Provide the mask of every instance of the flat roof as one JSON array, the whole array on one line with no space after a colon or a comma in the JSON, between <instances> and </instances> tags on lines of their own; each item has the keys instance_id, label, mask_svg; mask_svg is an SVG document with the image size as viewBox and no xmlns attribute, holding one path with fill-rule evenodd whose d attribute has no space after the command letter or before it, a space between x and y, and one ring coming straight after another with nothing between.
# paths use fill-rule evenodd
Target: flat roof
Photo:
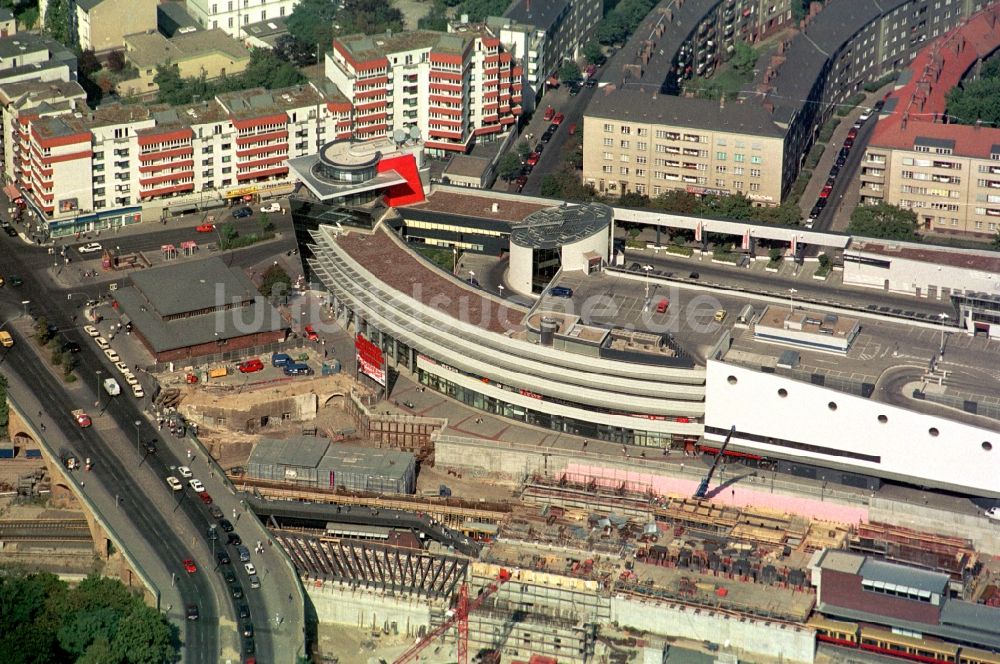
<instances>
[{"instance_id":1,"label":"flat roof","mask_svg":"<svg viewBox=\"0 0 1000 664\"><path fill-rule=\"evenodd\" d=\"M248 463L294 466L313 469L318 467L331 444L327 438L308 436L285 439L263 439L254 445Z\"/></svg>"},{"instance_id":2,"label":"flat roof","mask_svg":"<svg viewBox=\"0 0 1000 664\"><path fill-rule=\"evenodd\" d=\"M405 218L409 210L418 210L443 213L460 216L511 222L521 222L533 213L551 206L551 205L518 200L500 199L490 196L487 191L481 194L446 191L437 190L429 194L423 202L401 208L400 212Z\"/></svg>"},{"instance_id":3,"label":"flat roof","mask_svg":"<svg viewBox=\"0 0 1000 664\"><path fill-rule=\"evenodd\" d=\"M242 301L256 298L259 294L255 285L242 271L228 268L221 258L213 257L201 260L181 262L171 265L132 272L128 279L146 298L160 316L170 316L188 312L216 308L237 298ZM225 300L219 301L220 296Z\"/></svg>"},{"instance_id":4,"label":"flat roof","mask_svg":"<svg viewBox=\"0 0 1000 664\"><path fill-rule=\"evenodd\" d=\"M456 155L449 161L442 174L446 176L450 175L462 177L481 178L482 176L490 166L491 160L483 157L478 157L470 155Z\"/></svg>"},{"instance_id":5,"label":"flat roof","mask_svg":"<svg viewBox=\"0 0 1000 664\"><path fill-rule=\"evenodd\" d=\"M286 23L284 17L276 17L267 20L249 24L242 27L242 32L247 35L260 39L282 35L288 33Z\"/></svg>"},{"instance_id":6,"label":"flat roof","mask_svg":"<svg viewBox=\"0 0 1000 664\"><path fill-rule=\"evenodd\" d=\"M945 248L922 247L898 243L889 244L880 242L854 240L845 253L854 251L871 253L881 255L890 258L895 257L937 265L944 265L993 273L1000 273L1000 254L991 252L963 249L950 250Z\"/></svg>"},{"instance_id":7,"label":"flat roof","mask_svg":"<svg viewBox=\"0 0 1000 664\"><path fill-rule=\"evenodd\" d=\"M823 554L819 562L819 568L850 574L858 574L865 561L865 556L839 550L831 549L826 549Z\"/></svg>"},{"instance_id":8,"label":"flat roof","mask_svg":"<svg viewBox=\"0 0 1000 664\"><path fill-rule=\"evenodd\" d=\"M755 327L782 331L791 330L817 334L823 334L838 338L846 338L851 332L855 331L859 323L858 319L835 314L827 314L799 309L790 312L785 306L768 305L762 313Z\"/></svg>"},{"instance_id":9,"label":"flat roof","mask_svg":"<svg viewBox=\"0 0 1000 664\"><path fill-rule=\"evenodd\" d=\"M525 314L521 311L508 307L482 291L435 267L404 246L396 236L380 226L371 234L352 232L340 234L335 241L347 254L389 287L455 319L501 334L521 324Z\"/></svg>"},{"instance_id":10,"label":"flat roof","mask_svg":"<svg viewBox=\"0 0 1000 664\"><path fill-rule=\"evenodd\" d=\"M605 86L597 90L585 112L586 116L624 121L665 125L714 131L756 135L761 137L784 138L785 131L773 122L770 113L755 99L728 101L722 104L717 100L675 96L661 93L656 88L638 87L628 83L624 89L616 89L612 86Z\"/></svg>"},{"instance_id":11,"label":"flat roof","mask_svg":"<svg viewBox=\"0 0 1000 664\"><path fill-rule=\"evenodd\" d=\"M347 35L335 38L335 43L340 43L351 56L360 62L386 57L387 54L425 49L435 51L462 54L466 45L466 37L460 35L426 30L408 30L394 33L388 32L374 35L362 34Z\"/></svg>"},{"instance_id":12,"label":"flat roof","mask_svg":"<svg viewBox=\"0 0 1000 664\"><path fill-rule=\"evenodd\" d=\"M502 18L507 18L522 24L530 25L545 31L550 29L569 4L567 0L521 0L515 0L504 13Z\"/></svg>"},{"instance_id":13,"label":"flat roof","mask_svg":"<svg viewBox=\"0 0 1000 664\"><path fill-rule=\"evenodd\" d=\"M204 29L186 10L185 3L181 2L168 1L157 4L157 27L168 37L172 37L180 31L189 32Z\"/></svg>"},{"instance_id":14,"label":"flat roof","mask_svg":"<svg viewBox=\"0 0 1000 664\"><path fill-rule=\"evenodd\" d=\"M232 59L250 61L250 52L247 48L220 29L214 29L179 34L169 39L159 32L152 31L124 36L125 44L130 47L126 51L127 58L140 68L151 68L169 61L176 61L202 57L215 53L219 53Z\"/></svg>"},{"instance_id":15,"label":"flat roof","mask_svg":"<svg viewBox=\"0 0 1000 664\"><path fill-rule=\"evenodd\" d=\"M512 227L510 239L511 243L519 246L540 249L558 248L592 236L609 228L613 218L612 207L599 203L571 204L565 202L563 205L542 209L531 214L520 223Z\"/></svg>"}]
</instances>

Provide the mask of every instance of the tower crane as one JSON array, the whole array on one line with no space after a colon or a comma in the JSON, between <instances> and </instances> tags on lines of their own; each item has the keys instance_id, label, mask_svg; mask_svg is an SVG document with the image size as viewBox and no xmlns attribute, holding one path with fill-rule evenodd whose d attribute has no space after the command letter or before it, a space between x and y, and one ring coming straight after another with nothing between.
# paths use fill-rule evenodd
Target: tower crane
<instances>
[{"instance_id":1,"label":"tower crane","mask_svg":"<svg viewBox=\"0 0 1000 664\"><path fill-rule=\"evenodd\" d=\"M476 610L505 583L511 579L511 573L505 569L500 569L497 578L486 586L477 597L470 602L468 595L468 584L463 582L459 589L458 601L454 612L440 625L414 644L395 660L393 664L407 664L415 660L418 655L432 642L441 636L454 625L458 625L458 664L468 664L468 615Z\"/></svg>"}]
</instances>

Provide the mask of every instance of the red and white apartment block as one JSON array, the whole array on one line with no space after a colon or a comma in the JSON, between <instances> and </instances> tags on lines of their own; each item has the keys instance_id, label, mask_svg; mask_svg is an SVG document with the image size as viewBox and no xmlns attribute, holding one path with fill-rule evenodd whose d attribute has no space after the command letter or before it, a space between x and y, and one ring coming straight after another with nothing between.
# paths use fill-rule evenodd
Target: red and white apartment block
<instances>
[{"instance_id":1,"label":"red and white apartment block","mask_svg":"<svg viewBox=\"0 0 1000 664\"><path fill-rule=\"evenodd\" d=\"M354 139L391 138L402 130L411 136L418 130L426 152L432 154L463 153L469 150L475 137L485 140L504 134L521 112L522 72L510 53L505 51L498 38L483 29L457 33L419 31L371 36L355 35L335 39L333 51L326 58L326 74L353 106L353 135Z\"/></svg>"}]
</instances>

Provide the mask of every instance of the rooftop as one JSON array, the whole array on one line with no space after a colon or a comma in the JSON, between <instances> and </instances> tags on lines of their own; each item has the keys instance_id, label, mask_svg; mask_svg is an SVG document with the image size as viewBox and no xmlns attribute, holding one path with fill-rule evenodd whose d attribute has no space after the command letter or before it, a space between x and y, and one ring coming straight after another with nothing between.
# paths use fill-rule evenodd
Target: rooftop
<instances>
[{"instance_id":1,"label":"rooftop","mask_svg":"<svg viewBox=\"0 0 1000 664\"><path fill-rule=\"evenodd\" d=\"M499 199L486 193L478 194L438 190L429 194L424 202L399 209L405 218L413 211L424 211L464 217L472 217L509 222L521 222L533 213L551 206L550 205L511 199Z\"/></svg>"},{"instance_id":2,"label":"rooftop","mask_svg":"<svg viewBox=\"0 0 1000 664\"><path fill-rule=\"evenodd\" d=\"M848 249L848 253L855 251L878 254L890 258L895 257L938 265L943 265L1000 274L1000 255L993 252L964 249L955 249L922 247L903 243L888 244L869 241L853 241Z\"/></svg>"},{"instance_id":3,"label":"rooftop","mask_svg":"<svg viewBox=\"0 0 1000 664\"><path fill-rule=\"evenodd\" d=\"M758 102L751 99L728 102L723 105L719 101L662 94L655 88L641 88L628 85L623 89L616 90L611 86L600 88L593 97L586 111L586 116L633 122L656 124L714 131L738 133L777 138L784 137L784 131L772 121L770 113Z\"/></svg>"},{"instance_id":4,"label":"rooftop","mask_svg":"<svg viewBox=\"0 0 1000 664\"><path fill-rule=\"evenodd\" d=\"M267 20L258 22L243 26L242 31L246 36L258 38L263 40L272 37L283 35L288 33L285 18L281 17L277 17Z\"/></svg>"},{"instance_id":5,"label":"rooftop","mask_svg":"<svg viewBox=\"0 0 1000 664\"><path fill-rule=\"evenodd\" d=\"M142 293L160 316L166 317L189 312L195 312L222 307L237 298L241 301L251 300L258 296L257 288L242 271L228 268L220 257L212 257L207 259L181 263L130 273L130 283Z\"/></svg>"},{"instance_id":6,"label":"rooftop","mask_svg":"<svg viewBox=\"0 0 1000 664\"><path fill-rule=\"evenodd\" d=\"M860 569L860 576L864 579L913 589L930 593L943 594L948 586L950 578L947 574L920 569L871 558L866 558Z\"/></svg>"},{"instance_id":7,"label":"rooftop","mask_svg":"<svg viewBox=\"0 0 1000 664\"><path fill-rule=\"evenodd\" d=\"M268 90L264 88L256 88L219 94L216 99L230 115L238 119L254 118L269 113L282 113L288 110L321 104L329 100L323 89L307 84L276 90Z\"/></svg>"},{"instance_id":8,"label":"rooftop","mask_svg":"<svg viewBox=\"0 0 1000 664\"><path fill-rule=\"evenodd\" d=\"M279 465L315 469L328 470L334 473L360 473L386 477L403 477L416 461L412 453L389 449L340 444L331 444L329 440L318 437L298 437L285 440L263 439L255 445L248 463Z\"/></svg>"},{"instance_id":9,"label":"rooftop","mask_svg":"<svg viewBox=\"0 0 1000 664\"><path fill-rule=\"evenodd\" d=\"M48 81L28 80L0 84L0 103L6 105L12 103L19 107L33 106L56 99L67 98L86 99L86 93L77 81Z\"/></svg>"},{"instance_id":10,"label":"rooftop","mask_svg":"<svg viewBox=\"0 0 1000 664\"><path fill-rule=\"evenodd\" d=\"M463 154L453 156L443 171L444 176L453 176L471 178L481 178L484 172L489 168L491 161L486 158Z\"/></svg>"},{"instance_id":11,"label":"rooftop","mask_svg":"<svg viewBox=\"0 0 1000 664\"><path fill-rule=\"evenodd\" d=\"M855 331L859 323L857 319L837 315L806 311L799 309L792 312L782 306L768 306L762 313L756 325L757 329L766 328L781 330L791 329L815 334L822 333L837 338L845 338Z\"/></svg>"},{"instance_id":12,"label":"rooftop","mask_svg":"<svg viewBox=\"0 0 1000 664\"><path fill-rule=\"evenodd\" d=\"M335 241L348 255L390 288L448 316L499 334L520 325L525 314L521 311L510 307L484 292L460 281L455 277L433 266L402 245L400 240L393 234L379 227L372 235L353 232L339 235Z\"/></svg>"},{"instance_id":13,"label":"rooftop","mask_svg":"<svg viewBox=\"0 0 1000 664\"><path fill-rule=\"evenodd\" d=\"M168 61L173 62L219 53L233 60L250 60L249 50L220 29L214 29L179 34L169 39L159 32L151 31L125 36L126 51L129 60L141 69L153 68Z\"/></svg>"},{"instance_id":14,"label":"rooftop","mask_svg":"<svg viewBox=\"0 0 1000 664\"><path fill-rule=\"evenodd\" d=\"M179 33L190 32L203 29L198 23L187 11L184 2L167 1L157 4L157 26L167 37L171 37Z\"/></svg>"},{"instance_id":15,"label":"rooftop","mask_svg":"<svg viewBox=\"0 0 1000 664\"><path fill-rule=\"evenodd\" d=\"M368 61L384 57L388 54L426 49L430 49L437 52L460 54L465 51L466 39L458 35L426 30L414 30L395 33L389 32L377 35L356 34L336 38L335 42L340 43L349 54L358 62Z\"/></svg>"},{"instance_id":16,"label":"rooftop","mask_svg":"<svg viewBox=\"0 0 1000 664\"><path fill-rule=\"evenodd\" d=\"M540 249L548 249L557 248L592 236L599 232L608 228L612 221L613 211L609 206L599 203L573 204L565 203L557 207L551 207L536 211L512 228L510 242L519 246Z\"/></svg>"},{"instance_id":17,"label":"rooftop","mask_svg":"<svg viewBox=\"0 0 1000 664\"><path fill-rule=\"evenodd\" d=\"M27 53L36 53L40 51L47 50L51 52L53 56L72 55L70 51L60 43L48 36L31 33L17 33L17 34L0 39L0 60L23 56Z\"/></svg>"},{"instance_id":18,"label":"rooftop","mask_svg":"<svg viewBox=\"0 0 1000 664\"><path fill-rule=\"evenodd\" d=\"M530 25L542 30L547 31L552 28L556 21L569 4L568 0L534 0L515 0L503 14L503 18L507 18L519 23Z\"/></svg>"},{"instance_id":19,"label":"rooftop","mask_svg":"<svg viewBox=\"0 0 1000 664\"><path fill-rule=\"evenodd\" d=\"M858 574L865 560L865 556L834 549L826 549L822 554L819 564L819 568L850 574Z\"/></svg>"},{"instance_id":20,"label":"rooftop","mask_svg":"<svg viewBox=\"0 0 1000 664\"><path fill-rule=\"evenodd\" d=\"M946 93L958 85L969 68L979 60L988 56L1000 46L1000 4L995 3L922 50L911 64L905 84L893 92L879 118L869 143L870 148L883 148L912 149L918 143L930 144L942 140L951 141L952 154L990 159L995 145L1000 144L1000 128L940 123L939 119L945 119Z\"/></svg>"}]
</instances>

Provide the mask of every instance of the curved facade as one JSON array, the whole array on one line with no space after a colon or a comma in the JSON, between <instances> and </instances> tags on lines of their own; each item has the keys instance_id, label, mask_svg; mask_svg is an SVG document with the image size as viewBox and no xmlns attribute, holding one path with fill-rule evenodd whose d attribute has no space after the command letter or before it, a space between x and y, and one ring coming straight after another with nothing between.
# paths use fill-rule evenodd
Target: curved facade
<instances>
[{"instance_id":1,"label":"curved facade","mask_svg":"<svg viewBox=\"0 0 1000 664\"><path fill-rule=\"evenodd\" d=\"M352 233L337 236L335 228L321 227L312 233L314 258L310 262L311 269L333 295L340 323L376 342L397 370L412 372L421 383L484 411L565 433L631 444L665 447L699 439L703 430L705 369L650 363L621 361L545 346L529 338L524 321L527 311L459 281L418 258L393 234L381 228L370 234Z\"/></svg>"}]
</instances>

